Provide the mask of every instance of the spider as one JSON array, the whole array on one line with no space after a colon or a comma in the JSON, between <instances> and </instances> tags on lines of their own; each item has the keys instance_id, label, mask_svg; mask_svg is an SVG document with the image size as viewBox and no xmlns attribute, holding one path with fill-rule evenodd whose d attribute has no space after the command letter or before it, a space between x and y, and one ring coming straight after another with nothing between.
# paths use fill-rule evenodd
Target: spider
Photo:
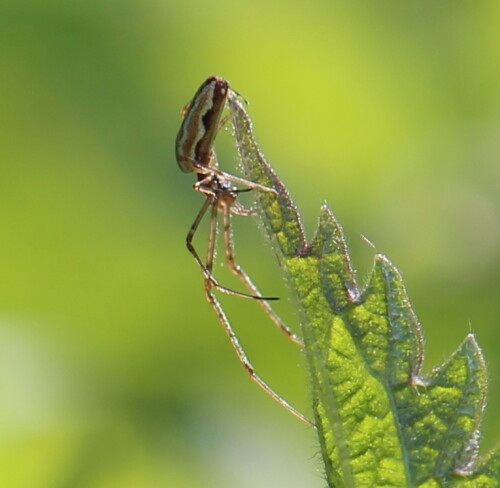
<instances>
[{"instance_id":1,"label":"spider","mask_svg":"<svg viewBox=\"0 0 500 488\"><path fill-rule=\"evenodd\" d=\"M222 171L218 167L218 163L213 146L218 132L228 119L221 116L230 97L239 97L226 80L217 76L211 76L203 82L190 103L182 111L183 120L176 141L176 158L181 171L196 173L197 179L192 188L203 194L206 198L186 237L186 245L202 270L205 278L204 283L206 298L214 310L226 333L240 361L252 379L275 400L304 422L312 423L270 388L255 372L242 347L221 305L213 293L212 288L228 294L257 300L266 313L291 341L303 347L303 341L290 330L274 312L268 302L279 298L262 296L246 272L234 260L231 226L231 214L242 215L253 215L253 211L243 208L238 204L237 199L239 193L255 190L277 194L276 190ZM223 237L226 260L230 269L243 283L250 293L244 293L220 285L212 273L214 261L219 212L222 212ZM207 247L207 257L204 263L193 245L193 239L202 220L210 209L210 226ZM238 188L231 183L239 184L245 188Z\"/></svg>"}]
</instances>

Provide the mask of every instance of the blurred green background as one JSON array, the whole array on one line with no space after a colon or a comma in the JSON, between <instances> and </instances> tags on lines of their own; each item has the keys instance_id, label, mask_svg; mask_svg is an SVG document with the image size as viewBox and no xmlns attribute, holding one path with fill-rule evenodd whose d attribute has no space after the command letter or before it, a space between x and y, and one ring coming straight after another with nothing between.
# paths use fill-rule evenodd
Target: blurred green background
<instances>
[{"instance_id":1,"label":"blurred green background","mask_svg":"<svg viewBox=\"0 0 500 488\"><path fill-rule=\"evenodd\" d=\"M321 465L314 433L272 402L246 377L203 295L201 274L183 242L203 198L191 190L194 177L180 172L173 156L173 144L180 122L179 112L208 74L224 75L249 101L258 141L299 204L309 233L313 231L319 206L326 200L346 229L360 283L364 283L375 252L359 236L365 235L402 270L427 340L426 371L443 361L470 331L475 331L486 355L491 381L482 449L490 447L500 438L500 352L500 4L497 0L474 1L242 1L61 1L3 1L0 6L0 147L2 168L0 182L0 485L11 488L322 487ZM226 296L223 303L259 373L292 403L308 414L307 378L301 353L272 326L254 302ZM237 256L264 293L283 296L276 308L294 328L297 320L270 250L251 218L234 218ZM219 155L225 170L236 171L229 134L222 134ZM219 265L216 272L229 286L238 286ZM204 247L201 233L196 245Z\"/></svg>"}]
</instances>

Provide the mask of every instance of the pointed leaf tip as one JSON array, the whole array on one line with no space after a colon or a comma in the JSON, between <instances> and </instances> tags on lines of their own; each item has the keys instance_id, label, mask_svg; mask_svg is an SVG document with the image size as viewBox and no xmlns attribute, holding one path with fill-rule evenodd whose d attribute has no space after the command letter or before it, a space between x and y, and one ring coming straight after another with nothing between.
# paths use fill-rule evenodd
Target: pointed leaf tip
<instances>
[{"instance_id":1,"label":"pointed leaf tip","mask_svg":"<svg viewBox=\"0 0 500 488\"><path fill-rule=\"evenodd\" d=\"M264 229L275 246L297 300L311 381L313 407L329 488L401 487L428 488L492 488L500 486L500 446L482 459L477 459L479 428L485 401L486 371L481 351L473 334L469 334L449 360L425 377L420 377L423 358L423 340L420 325L412 307L400 272L385 255L378 253L366 288L359 294L342 229L326 203L321 206L317 229L310 246L306 243L298 211L286 189L259 149L253 136L251 122L244 106L237 100L232 102L234 134L247 178L278 190L278 196L260 193L258 197Z\"/></svg>"}]
</instances>

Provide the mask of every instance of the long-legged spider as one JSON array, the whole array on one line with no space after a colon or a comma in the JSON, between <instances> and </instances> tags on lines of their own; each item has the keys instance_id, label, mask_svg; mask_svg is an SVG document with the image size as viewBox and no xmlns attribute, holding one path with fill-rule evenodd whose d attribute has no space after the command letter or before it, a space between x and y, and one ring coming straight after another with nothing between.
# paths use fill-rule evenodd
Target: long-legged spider
<instances>
[{"instance_id":1,"label":"long-legged spider","mask_svg":"<svg viewBox=\"0 0 500 488\"><path fill-rule=\"evenodd\" d=\"M303 345L302 340L289 329L271 308L268 302L278 298L262 296L246 272L235 262L231 232L231 213L239 215L249 215L253 212L241 207L237 201L238 193L254 190L276 193L273 189L219 170L213 146L218 131L225 121L220 119L229 97L239 96L230 87L227 81L221 77L211 76L201 85L191 102L182 110L183 121L176 140L176 158L181 170L185 172L194 172L198 179L192 187L207 197L187 234L186 241L187 247L203 271L206 297L220 321L240 361L250 376L267 394L297 417L307 423L312 423L282 398L258 376L240 344L222 307L213 293L213 289L240 297L256 299L265 312L283 333L296 344ZM226 260L230 269L243 283L250 293L244 293L220 285L212 274L219 212L223 215L223 236ZM193 238L203 218L210 209L210 227L207 248L207 257L204 263L193 245ZM231 181L246 188L240 189L232 185Z\"/></svg>"}]
</instances>

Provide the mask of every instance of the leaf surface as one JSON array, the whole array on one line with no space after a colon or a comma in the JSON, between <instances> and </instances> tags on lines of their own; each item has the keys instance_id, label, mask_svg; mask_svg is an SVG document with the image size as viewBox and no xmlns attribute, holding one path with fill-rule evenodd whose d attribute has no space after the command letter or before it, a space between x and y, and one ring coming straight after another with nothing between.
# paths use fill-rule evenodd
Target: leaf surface
<instances>
[{"instance_id":1,"label":"leaf surface","mask_svg":"<svg viewBox=\"0 0 500 488\"><path fill-rule=\"evenodd\" d=\"M312 388L312 404L328 483L331 488L462 487L487 488L500 486L500 448L495 449L483 459L478 458L479 427L485 405L486 387L486 370L481 351L471 333L449 360L426 376L422 376L423 340L420 325L414 313L399 271L384 255L377 254L371 275L365 290L358 290L342 229L327 206L322 206L315 237L307 244L299 213L287 190L263 155L253 136L252 123L240 98L234 97L229 101L237 147L245 175L251 180L276 190L276 194L260 191L256 197L262 226L285 273L298 306Z\"/></svg>"}]
</instances>

